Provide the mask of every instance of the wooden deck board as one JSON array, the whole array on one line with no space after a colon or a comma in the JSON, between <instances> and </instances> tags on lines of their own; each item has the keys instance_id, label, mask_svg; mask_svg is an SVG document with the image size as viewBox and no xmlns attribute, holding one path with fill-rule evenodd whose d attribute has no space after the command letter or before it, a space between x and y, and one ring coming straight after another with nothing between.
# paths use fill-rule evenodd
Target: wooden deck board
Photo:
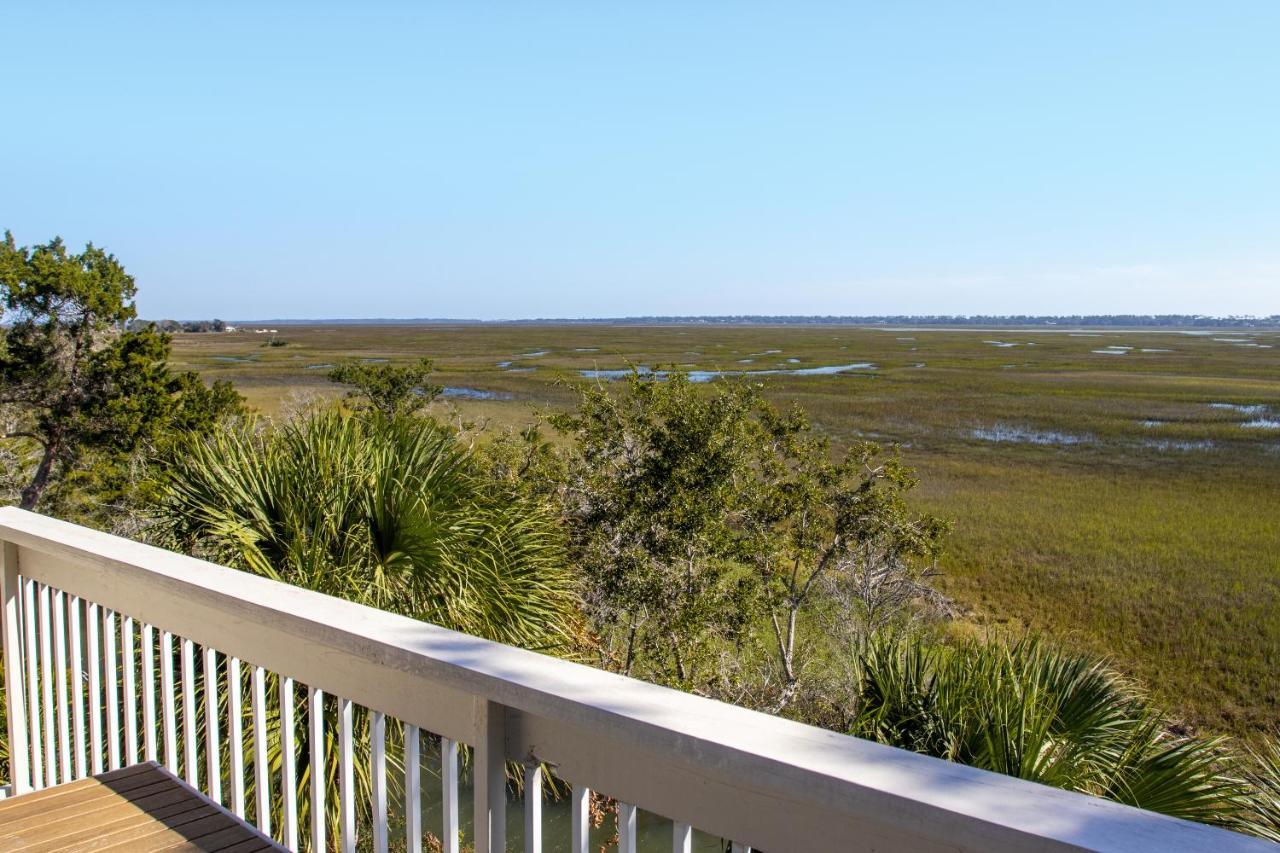
<instances>
[{"instance_id":1,"label":"wooden deck board","mask_svg":"<svg viewBox=\"0 0 1280 853\"><path fill-rule=\"evenodd\" d=\"M103 851L149 853L172 851L211 853L252 853L283 850L256 830L152 762L148 762L0 802L0 850L26 853Z\"/></svg>"}]
</instances>

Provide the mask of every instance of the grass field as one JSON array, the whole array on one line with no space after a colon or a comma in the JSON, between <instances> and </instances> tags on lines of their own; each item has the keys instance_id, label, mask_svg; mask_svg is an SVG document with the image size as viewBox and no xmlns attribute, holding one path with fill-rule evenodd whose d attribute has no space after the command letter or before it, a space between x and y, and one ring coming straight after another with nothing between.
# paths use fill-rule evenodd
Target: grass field
<instances>
[{"instance_id":1,"label":"grass field","mask_svg":"<svg viewBox=\"0 0 1280 853\"><path fill-rule=\"evenodd\" d=\"M326 367L343 357L398 360L430 355L452 396L435 405L496 426L528 421L534 409L569 406L583 370L680 365L697 370L793 371L864 363L874 365L832 374L758 373L770 397L799 401L838 443L865 437L900 443L921 476L920 501L957 522L946 563L945 587L976 621L1034 626L1069 644L1109 655L1193 726L1242 734L1280 726L1280 333L1081 330L940 330L828 327L279 326L286 347L266 347L268 335L245 333L177 335L175 365L233 381L255 406L273 413L300 395L336 393L325 379Z\"/></svg>"}]
</instances>

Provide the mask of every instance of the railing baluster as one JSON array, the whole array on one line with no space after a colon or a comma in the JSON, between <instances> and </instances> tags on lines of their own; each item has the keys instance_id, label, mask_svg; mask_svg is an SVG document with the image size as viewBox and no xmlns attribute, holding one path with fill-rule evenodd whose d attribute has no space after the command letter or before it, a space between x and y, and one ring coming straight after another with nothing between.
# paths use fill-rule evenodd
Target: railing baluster
<instances>
[{"instance_id":1,"label":"railing baluster","mask_svg":"<svg viewBox=\"0 0 1280 853\"><path fill-rule=\"evenodd\" d=\"M353 768L353 709L351 700L339 697L338 701L339 717L340 789L340 811L341 833L340 842L342 853L355 853L356 846L355 799Z\"/></svg>"},{"instance_id":2,"label":"railing baluster","mask_svg":"<svg viewBox=\"0 0 1280 853\"><path fill-rule=\"evenodd\" d=\"M53 638L55 646L55 657L58 729L58 751L60 763L60 781L64 783L72 780L72 769L70 745L70 728L68 707L67 658L66 609L66 595L62 590L58 590L53 597Z\"/></svg>"},{"instance_id":3,"label":"railing baluster","mask_svg":"<svg viewBox=\"0 0 1280 853\"><path fill-rule=\"evenodd\" d=\"M637 853L637 806L619 802L618 807L618 817L619 853Z\"/></svg>"},{"instance_id":4,"label":"railing baluster","mask_svg":"<svg viewBox=\"0 0 1280 853\"><path fill-rule=\"evenodd\" d=\"M160 657L162 696L162 706L164 718L165 761L167 769L176 776L179 771L177 747L177 724L175 702L175 683L173 667L173 634L168 631L161 631Z\"/></svg>"},{"instance_id":5,"label":"railing baluster","mask_svg":"<svg viewBox=\"0 0 1280 853\"><path fill-rule=\"evenodd\" d=\"M37 789L45 788L45 780L39 696L38 661L38 648L36 632L36 582L23 578L23 621L25 632L25 642L23 648L26 666L26 684L27 700L26 717L29 729L30 762L32 786Z\"/></svg>"},{"instance_id":6,"label":"railing baluster","mask_svg":"<svg viewBox=\"0 0 1280 853\"><path fill-rule=\"evenodd\" d=\"M451 739L441 738L441 753L443 853L459 853L459 834L460 830L459 811L459 767L458 744Z\"/></svg>"},{"instance_id":7,"label":"railing baluster","mask_svg":"<svg viewBox=\"0 0 1280 853\"><path fill-rule=\"evenodd\" d=\"M282 829L284 846L291 850L297 849L298 845L294 703L294 680L281 674L279 678L280 715L281 790L283 802Z\"/></svg>"},{"instance_id":8,"label":"railing baluster","mask_svg":"<svg viewBox=\"0 0 1280 853\"><path fill-rule=\"evenodd\" d=\"M590 790L584 786L575 785L571 792L571 845L570 850L574 853L589 853L589 806Z\"/></svg>"},{"instance_id":9,"label":"railing baluster","mask_svg":"<svg viewBox=\"0 0 1280 853\"><path fill-rule=\"evenodd\" d=\"M730 853L748 853L748 846L735 842L731 842Z\"/></svg>"},{"instance_id":10,"label":"railing baluster","mask_svg":"<svg viewBox=\"0 0 1280 853\"><path fill-rule=\"evenodd\" d=\"M122 621L121 630L123 687L124 692L125 754L125 764L132 765L138 760L138 735L137 726L138 704L135 661L134 618L126 616Z\"/></svg>"},{"instance_id":11,"label":"railing baluster","mask_svg":"<svg viewBox=\"0 0 1280 853\"><path fill-rule=\"evenodd\" d=\"M526 765L524 789L524 853L542 853L542 807L543 769L540 763Z\"/></svg>"},{"instance_id":12,"label":"railing baluster","mask_svg":"<svg viewBox=\"0 0 1280 853\"><path fill-rule=\"evenodd\" d=\"M327 780L325 769L325 743L323 709L323 692L311 686L308 691L308 711L311 787L311 826L312 850L318 853L327 850L326 841L325 788Z\"/></svg>"},{"instance_id":13,"label":"railing baluster","mask_svg":"<svg viewBox=\"0 0 1280 853\"><path fill-rule=\"evenodd\" d=\"M181 641L181 676L183 739L184 748L183 755L184 778L188 784L199 790L199 779L196 720L194 642L184 637Z\"/></svg>"},{"instance_id":14,"label":"railing baluster","mask_svg":"<svg viewBox=\"0 0 1280 853\"><path fill-rule=\"evenodd\" d=\"M228 709L230 768L230 779L233 811L241 820L245 818L244 753L243 744L243 714L241 696L241 676L240 659L230 655L227 661Z\"/></svg>"},{"instance_id":15,"label":"railing baluster","mask_svg":"<svg viewBox=\"0 0 1280 853\"><path fill-rule=\"evenodd\" d=\"M103 608L103 637L105 656L104 668L106 693L105 708L107 716L108 748L109 770L115 770L121 766L120 745L120 714L121 706L118 691L116 615L114 611Z\"/></svg>"},{"instance_id":16,"label":"railing baluster","mask_svg":"<svg viewBox=\"0 0 1280 853\"><path fill-rule=\"evenodd\" d=\"M689 824L676 821L673 824L673 838L672 845L673 853L692 853L692 829Z\"/></svg>"},{"instance_id":17,"label":"railing baluster","mask_svg":"<svg viewBox=\"0 0 1280 853\"><path fill-rule=\"evenodd\" d=\"M208 795L215 803L222 804L219 717L219 706L217 684L217 652L212 646L204 646L204 683L205 687L206 769Z\"/></svg>"},{"instance_id":18,"label":"railing baluster","mask_svg":"<svg viewBox=\"0 0 1280 853\"><path fill-rule=\"evenodd\" d=\"M103 773L103 761L104 739L103 728L102 659L99 640L101 625L101 617L99 605L89 601L86 614L85 629L88 635L86 641L89 676L89 694L88 698L90 721L90 740L91 746L90 759L91 773L95 775Z\"/></svg>"},{"instance_id":19,"label":"railing baluster","mask_svg":"<svg viewBox=\"0 0 1280 853\"><path fill-rule=\"evenodd\" d=\"M155 669L154 663L155 647L154 629L152 625L144 623L141 631L142 645L143 719L145 733L144 740L144 757L148 762L157 760Z\"/></svg>"},{"instance_id":20,"label":"railing baluster","mask_svg":"<svg viewBox=\"0 0 1280 853\"><path fill-rule=\"evenodd\" d=\"M77 779L86 778L88 773L85 724L85 675L82 648L82 622L83 610L79 596L71 595L69 599L68 623L69 627L71 655L71 690L75 775Z\"/></svg>"},{"instance_id":21,"label":"railing baluster","mask_svg":"<svg viewBox=\"0 0 1280 853\"><path fill-rule=\"evenodd\" d=\"M58 759L56 746L55 717L53 682L51 598L51 588L41 583L38 588L40 660L43 734L44 738L44 752L46 761L45 774L46 786L57 785L57 771Z\"/></svg>"},{"instance_id":22,"label":"railing baluster","mask_svg":"<svg viewBox=\"0 0 1280 853\"><path fill-rule=\"evenodd\" d=\"M405 807L406 839L407 853L420 853L422 838L421 815L421 792L419 728L411 724L404 724Z\"/></svg>"},{"instance_id":23,"label":"railing baluster","mask_svg":"<svg viewBox=\"0 0 1280 853\"><path fill-rule=\"evenodd\" d=\"M385 714L374 710L371 714L370 736L371 754L370 771L372 784L374 849L375 853L387 853L388 845L387 820L387 790L385 748Z\"/></svg>"},{"instance_id":24,"label":"railing baluster","mask_svg":"<svg viewBox=\"0 0 1280 853\"><path fill-rule=\"evenodd\" d=\"M254 666L252 670L251 684L255 773L255 789L257 808L257 827L264 834L270 836L270 795L267 747L265 675L262 667Z\"/></svg>"},{"instance_id":25,"label":"railing baluster","mask_svg":"<svg viewBox=\"0 0 1280 853\"><path fill-rule=\"evenodd\" d=\"M13 543L5 542L3 546L3 568L0 574L0 587L3 591L3 618L0 622L3 630L3 649L5 680L5 703L7 710L7 730L9 750L9 777L13 794L22 794L32 789L26 708L22 698L25 691L22 655L22 581L18 572L18 548Z\"/></svg>"}]
</instances>

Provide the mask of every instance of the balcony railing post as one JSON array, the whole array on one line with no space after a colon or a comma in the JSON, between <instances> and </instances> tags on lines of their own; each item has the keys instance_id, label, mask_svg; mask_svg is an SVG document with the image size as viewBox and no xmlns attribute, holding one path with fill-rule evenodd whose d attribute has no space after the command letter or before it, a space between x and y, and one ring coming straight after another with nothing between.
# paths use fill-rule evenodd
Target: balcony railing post
<instances>
[{"instance_id":1,"label":"balcony railing post","mask_svg":"<svg viewBox=\"0 0 1280 853\"><path fill-rule=\"evenodd\" d=\"M0 597L3 601L3 645L7 715L7 730L10 758L9 779L12 794L20 794L32 790L28 760L27 723L25 716L25 694L20 623L20 595L17 546L9 542L3 542L3 570L0 574Z\"/></svg>"},{"instance_id":2,"label":"balcony railing post","mask_svg":"<svg viewBox=\"0 0 1280 853\"><path fill-rule=\"evenodd\" d=\"M474 702L475 715L474 764L474 807L475 847L476 853L506 853L506 748L505 715L503 706L477 696Z\"/></svg>"}]
</instances>

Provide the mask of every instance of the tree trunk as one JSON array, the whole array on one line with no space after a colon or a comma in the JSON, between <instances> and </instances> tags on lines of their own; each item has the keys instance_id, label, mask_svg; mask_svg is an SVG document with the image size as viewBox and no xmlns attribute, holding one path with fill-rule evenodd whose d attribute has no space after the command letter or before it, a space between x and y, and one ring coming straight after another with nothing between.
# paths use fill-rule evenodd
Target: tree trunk
<instances>
[{"instance_id":1,"label":"tree trunk","mask_svg":"<svg viewBox=\"0 0 1280 853\"><path fill-rule=\"evenodd\" d=\"M23 510L34 510L48 486L53 466L59 447L59 442L55 440L46 445L42 458L30 483L22 490L19 505Z\"/></svg>"}]
</instances>

